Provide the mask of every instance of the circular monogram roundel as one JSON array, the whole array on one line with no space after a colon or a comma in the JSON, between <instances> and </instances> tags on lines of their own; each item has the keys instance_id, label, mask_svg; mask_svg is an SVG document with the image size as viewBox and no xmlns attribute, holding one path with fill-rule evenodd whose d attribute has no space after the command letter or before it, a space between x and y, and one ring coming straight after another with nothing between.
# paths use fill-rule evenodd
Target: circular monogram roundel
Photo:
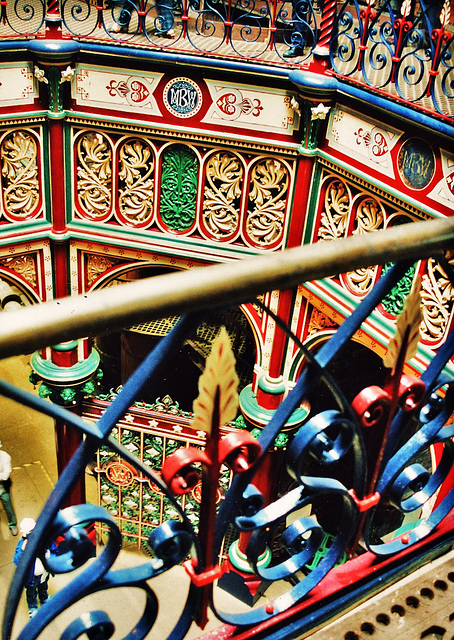
<instances>
[{"instance_id":1,"label":"circular monogram roundel","mask_svg":"<svg viewBox=\"0 0 454 640\"><path fill-rule=\"evenodd\" d=\"M200 109L202 105L202 93L198 85L190 79L186 78L176 78L167 83L164 89L163 96L164 103L169 112L178 117L183 118L189 118L194 116Z\"/></svg>"}]
</instances>

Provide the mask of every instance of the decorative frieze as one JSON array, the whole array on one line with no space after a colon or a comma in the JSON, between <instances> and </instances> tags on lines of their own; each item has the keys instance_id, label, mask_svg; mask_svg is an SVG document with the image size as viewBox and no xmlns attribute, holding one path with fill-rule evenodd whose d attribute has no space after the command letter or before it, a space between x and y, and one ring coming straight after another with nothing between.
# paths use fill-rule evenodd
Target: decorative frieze
<instances>
[{"instance_id":1,"label":"decorative frieze","mask_svg":"<svg viewBox=\"0 0 454 640\"><path fill-rule=\"evenodd\" d=\"M223 149L208 149L202 145L165 144L151 137L133 136L118 138L110 133L89 130L77 133L74 137L76 151L75 184L76 209L74 217L131 228L138 227L166 233L170 232L212 240L241 244L262 249L277 249L282 246L285 230L288 224L295 165L278 156L272 155L234 153Z\"/></svg>"}]
</instances>

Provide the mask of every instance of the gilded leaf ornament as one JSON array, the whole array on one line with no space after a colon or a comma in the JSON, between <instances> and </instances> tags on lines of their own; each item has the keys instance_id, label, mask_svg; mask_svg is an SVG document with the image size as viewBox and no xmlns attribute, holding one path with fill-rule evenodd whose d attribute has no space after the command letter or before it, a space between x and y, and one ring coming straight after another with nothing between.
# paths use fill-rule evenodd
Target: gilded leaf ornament
<instances>
[{"instance_id":1,"label":"gilded leaf ornament","mask_svg":"<svg viewBox=\"0 0 454 640\"><path fill-rule=\"evenodd\" d=\"M119 172L118 176L120 181L119 198L119 207L123 216L132 224L143 223L151 217L153 209L154 169L154 162L151 148L145 143L139 140L123 143L119 155Z\"/></svg>"},{"instance_id":2,"label":"gilded leaf ornament","mask_svg":"<svg viewBox=\"0 0 454 640\"><path fill-rule=\"evenodd\" d=\"M450 0L445 0L440 15L440 22L443 27L444 27L450 23L451 11L451 5Z\"/></svg>"},{"instance_id":3,"label":"gilded leaf ornament","mask_svg":"<svg viewBox=\"0 0 454 640\"><path fill-rule=\"evenodd\" d=\"M258 244L265 245L277 242L282 233L287 199L289 182L288 171L281 162L272 158L267 158L254 166L251 176L251 187L249 195L249 209L247 219L247 231L250 238Z\"/></svg>"},{"instance_id":4,"label":"gilded leaf ornament","mask_svg":"<svg viewBox=\"0 0 454 640\"><path fill-rule=\"evenodd\" d=\"M243 168L237 157L229 152L215 154L208 162L206 172L206 181L204 195L203 214L204 222L210 233L219 238L231 235L237 229L239 217L239 200L242 192Z\"/></svg>"},{"instance_id":5,"label":"gilded leaf ornament","mask_svg":"<svg viewBox=\"0 0 454 640\"><path fill-rule=\"evenodd\" d=\"M351 196L345 184L339 180L333 180L328 185L325 192L324 209L321 215L321 222L318 234L318 240L331 240L341 238L346 234L351 201Z\"/></svg>"},{"instance_id":6,"label":"gilded leaf ornament","mask_svg":"<svg viewBox=\"0 0 454 640\"><path fill-rule=\"evenodd\" d=\"M192 423L194 429L210 433L216 394L219 389L219 424L223 425L236 418L238 405L238 378L235 368L235 359L226 327L221 327L220 332L213 342L211 350L206 360L204 372L200 376L198 385L199 394L194 403L193 407L194 417Z\"/></svg>"},{"instance_id":7,"label":"gilded leaf ornament","mask_svg":"<svg viewBox=\"0 0 454 640\"><path fill-rule=\"evenodd\" d=\"M427 265L427 270L422 280L423 321L421 328L422 334L424 339L430 341L438 341L443 338L448 326L454 304L454 290L444 270L440 264L433 259L429 259ZM452 263L454 256L451 254L448 258L449 262Z\"/></svg>"},{"instance_id":8,"label":"gilded leaf ornament","mask_svg":"<svg viewBox=\"0 0 454 640\"><path fill-rule=\"evenodd\" d=\"M6 212L17 217L26 218L33 214L39 202L39 188L37 154L37 145L33 137L22 131L16 131L6 137L2 143L0 151L2 162L2 180L4 204Z\"/></svg>"},{"instance_id":9,"label":"gilded leaf ornament","mask_svg":"<svg viewBox=\"0 0 454 640\"><path fill-rule=\"evenodd\" d=\"M372 198L366 198L359 203L356 210L355 223L355 227L352 232L353 235L365 234L379 229L383 227L384 215L380 203ZM374 283L376 271L376 266L368 266L345 274L345 279L351 289L355 294L363 296L367 293Z\"/></svg>"},{"instance_id":10,"label":"gilded leaf ornament","mask_svg":"<svg viewBox=\"0 0 454 640\"><path fill-rule=\"evenodd\" d=\"M110 148L102 135L97 133L90 133L83 136L78 145L77 190L79 203L84 211L90 216L94 218L102 217L109 212L111 205L112 154Z\"/></svg>"},{"instance_id":11,"label":"gilded leaf ornament","mask_svg":"<svg viewBox=\"0 0 454 640\"><path fill-rule=\"evenodd\" d=\"M87 286L91 286L99 276L112 267L120 262L119 260L102 255L96 254L87 254L86 259L86 272Z\"/></svg>"},{"instance_id":12,"label":"gilded leaf ornament","mask_svg":"<svg viewBox=\"0 0 454 640\"><path fill-rule=\"evenodd\" d=\"M0 260L0 265L9 269L17 273L29 283L33 288L37 287L38 278L37 267L37 257L35 253L29 254L4 258Z\"/></svg>"},{"instance_id":13,"label":"gilded leaf ornament","mask_svg":"<svg viewBox=\"0 0 454 640\"><path fill-rule=\"evenodd\" d=\"M345 280L350 288L356 295L361 296L366 294L372 286L375 278L376 267L364 267L345 274Z\"/></svg>"},{"instance_id":14,"label":"gilded leaf ornament","mask_svg":"<svg viewBox=\"0 0 454 640\"><path fill-rule=\"evenodd\" d=\"M377 230L383 227L384 215L379 202L372 198L367 198L358 205L356 215L356 227L353 231L353 235L366 233Z\"/></svg>"},{"instance_id":15,"label":"gilded leaf ornament","mask_svg":"<svg viewBox=\"0 0 454 640\"><path fill-rule=\"evenodd\" d=\"M393 375L402 349L406 350L404 361L408 361L416 354L418 345L420 338L420 325L422 320L421 297L420 291L421 283L419 275L415 280L412 290L406 299L402 313L398 317L396 323L396 330L395 334L389 343L387 352L383 359L384 366L391 369Z\"/></svg>"}]
</instances>

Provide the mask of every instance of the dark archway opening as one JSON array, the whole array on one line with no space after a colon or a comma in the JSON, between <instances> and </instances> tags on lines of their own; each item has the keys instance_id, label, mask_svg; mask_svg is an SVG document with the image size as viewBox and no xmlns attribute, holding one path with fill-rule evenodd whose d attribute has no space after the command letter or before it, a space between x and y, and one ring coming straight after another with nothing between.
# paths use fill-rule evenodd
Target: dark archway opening
<instances>
[{"instance_id":1,"label":"dark archway opening","mask_svg":"<svg viewBox=\"0 0 454 640\"><path fill-rule=\"evenodd\" d=\"M350 340L341 351L326 368L327 373L334 379L348 403L352 402L356 395L363 389L372 385L382 386L385 382L387 371L380 356L358 342ZM310 400L313 413L318 413L324 410L338 407L328 386L323 381L319 381L315 386L310 395Z\"/></svg>"},{"instance_id":2,"label":"dark archway opening","mask_svg":"<svg viewBox=\"0 0 454 640\"><path fill-rule=\"evenodd\" d=\"M236 360L236 367L240 382L240 389L251 383L256 356L254 337L246 317L238 307L211 315L182 346L162 370L158 380L146 386L138 400L151 404L168 395L184 411L192 411L193 400L198 396L198 380L213 341L222 325L226 327L230 337ZM107 392L123 384L164 335L168 333L178 320L178 316L172 316L130 327L121 331L107 332L96 337L95 345L101 355L101 367L104 371L103 388ZM113 286L136 279L155 276L170 272L168 268L148 267L123 274L108 286Z\"/></svg>"}]
</instances>

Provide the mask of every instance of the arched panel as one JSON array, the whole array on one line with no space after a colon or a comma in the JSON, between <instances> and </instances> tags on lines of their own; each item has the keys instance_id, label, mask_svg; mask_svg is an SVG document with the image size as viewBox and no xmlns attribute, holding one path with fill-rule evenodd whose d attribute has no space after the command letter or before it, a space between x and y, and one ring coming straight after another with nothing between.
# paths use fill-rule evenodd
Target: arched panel
<instances>
[{"instance_id":1,"label":"arched panel","mask_svg":"<svg viewBox=\"0 0 454 640\"><path fill-rule=\"evenodd\" d=\"M117 173L117 200L118 216L121 223L138 227L148 226L152 222L154 199L155 165L155 153L150 143L144 138L132 137L122 141L118 147L116 159Z\"/></svg>"},{"instance_id":2,"label":"arched panel","mask_svg":"<svg viewBox=\"0 0 454 640\"><path fill-rule=\"evenodd\" d=\"M104 221L108 218L112 210L112 150L110 140L99 132L89 131L83 133L77 138L75 146L76 178L76 192L75 197L77 209L80 215L91 220Z\"/></svg>"},{"instance_id":3,"label":"arched panel","mask_svg":"<svg viewBox=\"0 0 454 640\"><path fill-rule=\"evenodd\" d=\"M385 212L382 203L374 197L368 195L360 194L353 205L350 225L351 229L348 235L361 235L383 228L385 223ZM370 291L376 279L377 270L377 266L367 266L345 274L341 276L341 280L346 288L356 296L364 296Z\"/></svg>"},{"instance_id":4,"label":"arched panel","mask_svg":"<svg viewBox=\"0 0 454 640\"><path fill-rule=\"evenodd\" d=\"M0 146L1 168L2 203L5 216L12 222L34 219L40 213L42 204L42 185L39 167L40 163L39 156L39 145L34 135L29 131L23 130L16 130L7 134L3 139Z\"/></svg>"},{"instance_id":5,"label":"arched panel","mask_svg":"<svg viewBox=\"0 0 454 640\"><path fill-rule=\"evenodd\" d=\"M171 230L178 233L186 233L195 225L199 168L200 164L197 156L193 149L184 145L170 145L164 149L161 158L161 168L160 191L158 206L158 220L166 230Z\"/></svg>"},{"instance_id":6,"label":"arched panel","mask_svg":"<svg viewBox=\"0 0 454 640\"><path fill-rule=\"evenodd\" d=\"M222 241L231 241L238 235L240 223L240 214L244 185L244 166L239 156L229 151L222 150L212 154L205 163L205 172L203 199L203 212L200 225L203 233L210 238Z\"/></svg>"},{"instance_id":7,"label":"arched panel","mask_svg":"<svg viewBox=\"0 0 454 640\"><path fill-rule=\"evenodd\" d=\"M342 238L347 234L352 200L352 195L349 187L346 182L337 177L330 177L323 186L323 193L324 197L321 201L318 222L317 240L330 240Z\"/></svg>"},{"instance_id":8,"label":"arched panel","mask_svg":"<svg viewBox=\"0 0 454 640\"><path fill-rule=\"evenodd\" d=\"M274 248L282 242L286 219L290 180L290 173L287 166L279 159L272 157L266 157L260 159L252 165L249 175L249 189L246 214L244 226L244 233L246 241L255 246L269 249Z\"/></svg>"}]
</instances>

